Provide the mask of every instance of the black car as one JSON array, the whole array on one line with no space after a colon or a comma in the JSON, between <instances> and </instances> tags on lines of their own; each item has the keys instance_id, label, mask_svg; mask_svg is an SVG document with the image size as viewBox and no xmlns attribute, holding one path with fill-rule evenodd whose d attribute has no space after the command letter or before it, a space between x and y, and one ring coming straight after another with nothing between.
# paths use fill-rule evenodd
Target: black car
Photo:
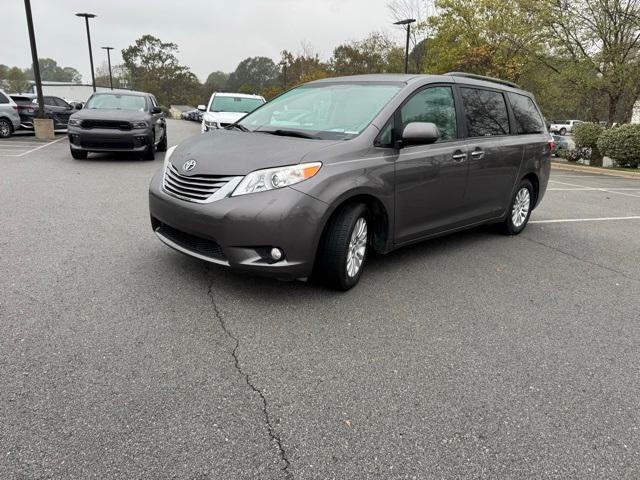
<instances>
[{"instance_id":1,"label":"black car","mask_svg":"<svg viewBox=\"0 0 640 480\"><path fill-rule=\"evenodd\" d=\"M44 117L53 119L54 123L54 129L66 129L70 117L75 111L75 107L61 98L56 96L43 96L44 106ZM33 119L38 108L37 99L37 94L12 94L10 96L18 106L18 112L20 116L21 128L30 130L33 129Z\"/></svg>"},{"instance_id":2,"label":"black car","mask_svg":"<svg viewBox=\"0 0 640 480\"><path fill-rule=\"evenodd\" d=\"M167 138L166 121L154 96L148 93L129 91L110 91L94 93L85 104L83 109L77 112L70 118L68 132L71 154L74 159L86 159L88 152L139 152L145 159L154 160L156 151L167 151Z\"/></svg>"}]
</instances>

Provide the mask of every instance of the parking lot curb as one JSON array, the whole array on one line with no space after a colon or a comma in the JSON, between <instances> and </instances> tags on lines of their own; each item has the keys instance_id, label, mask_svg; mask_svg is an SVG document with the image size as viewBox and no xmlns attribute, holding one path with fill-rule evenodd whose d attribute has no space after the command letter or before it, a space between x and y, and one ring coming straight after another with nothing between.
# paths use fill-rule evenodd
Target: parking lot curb
<instances>
[{"instance_id":1,"label":"parking lot curb","mask_svg":"<svg viewBox=\"0 0 640 480\"><path fill-rule=\"evenodd\" d=\"M588 173L595 173L605 175L629 178L640 178L640 172L631 172L615 170L601 167L594 167L583 165L571 165L564 163L552 161L552 168L559 170Z\"/></svg>"}]
</instances>

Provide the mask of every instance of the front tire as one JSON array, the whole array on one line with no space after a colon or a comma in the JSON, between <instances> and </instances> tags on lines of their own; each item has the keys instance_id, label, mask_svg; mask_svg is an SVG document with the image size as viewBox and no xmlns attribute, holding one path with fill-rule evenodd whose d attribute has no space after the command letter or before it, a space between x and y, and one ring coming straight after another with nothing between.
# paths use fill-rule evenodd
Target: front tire
<instances>
[{"instance_id":1,"label":"front tire","mask_svg":"<svg viewBox=\"0 0 640 480\"><path fill-rule=\"evenodd\" d=\"M503 234L512 235L516 235L522 232L528 223L535 201L535 194L532 183L528 180L524 178L518 186L514 194L506 217L502 225Z\"/></svg>"},{"instance_id":2,"label":"front tire","mask_svg":"<svg viewBox=\"0 0 640 480\"><path fill-rule=\"evenodd\" d=\"M165 128L162 139L158 145L157 147L157 151L162 152L166 152L167 148L167 135L166 128Z\"/></svg>"},{"instance_id":3,"label":"front tire","mask_svg":"<svg viewBox=\"0 0 640 480\"><path fill-rule=\"evenodd\" d=\"M11 122L8 120L4 118L0 118L0 138L7 138L11 136L13 128Z\"/></svg>"},{"instance_id":4,"label":"front tire","mask_svg":"<svg viewBox=\"0 0 640 480\"><path fill-rule=\"evenodd\" d=\"M143 154L143 159L146 160L155 160L155 134L152 138L151 142Z\"/></svg>"},{"instance_id":5,"label":"front tire","mask_svg":"<svg viewBox=\"0 0 640 480\"><path fill-rule=\"evenodd\" d=\"M70 152L73 159L80 160L87 159L88 153L88 152L80 150L78 150L70 149Z\"/></svg>"},{"instance_id":6,"label":"front tire","mask_svg":"<svg viewBox=\"0 0 640 480\"><path fill-rule=\"evenodd\" d=\"M367 259L370 241L368 233L372 231L366 206L362 204L353 204L345 207L334 216L327 227L319 253L317 268L320 278L329 286L336 289L346 291L357 284L362 274Z\"/></svg>"}]
</instances>

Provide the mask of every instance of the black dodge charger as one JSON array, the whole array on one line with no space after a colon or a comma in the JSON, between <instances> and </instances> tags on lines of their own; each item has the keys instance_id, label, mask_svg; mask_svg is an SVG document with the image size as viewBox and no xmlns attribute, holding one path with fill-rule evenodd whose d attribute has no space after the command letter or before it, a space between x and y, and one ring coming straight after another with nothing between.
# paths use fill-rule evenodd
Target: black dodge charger
<instances>
[{"instance_id":1,"label":"black dodge charger","mask_svg":"<svg viewBox=\"0 0 640 480\"><path fill-rule=\"evenodd\" d=\"M69 119L68 128L71 155L75 159L86 159L88 152L136 152L141 154L144 159L154 160L156 151L167 151L166 121L154 96L146 92L115 91L94 93L86 103L83 109L73 114Z\"/></svg>"}]
</instances>

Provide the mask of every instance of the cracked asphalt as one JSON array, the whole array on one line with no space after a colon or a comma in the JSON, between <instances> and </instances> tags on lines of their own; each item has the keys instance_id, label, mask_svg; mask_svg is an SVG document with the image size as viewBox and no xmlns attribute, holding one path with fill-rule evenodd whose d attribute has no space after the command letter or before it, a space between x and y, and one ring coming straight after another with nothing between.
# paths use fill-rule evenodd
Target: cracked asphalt
<instances>
[{"instance_id":1,"label":"cracked asphalt","mask_svg":"<svg viewBox=\"0 0 640 480\"><path fill-rule=\"evenodd\" d=\"M151 163L124 156L95 156L86 161L72 161L65 139L19 157L0 157L0 479L244 479L639 478L640 463L640 218L640 194L640 180L553 170L550 190L522 235L508 238L482 228L435 240L372 259L359 286L339 294L308 283L287 283L235 274L174 252L160 243L149 229L146 188L153 172L162 165L162 153ZM197 133L199 125L174 120L169 123L169 144Z\"/></svg>"}]
</instances>

